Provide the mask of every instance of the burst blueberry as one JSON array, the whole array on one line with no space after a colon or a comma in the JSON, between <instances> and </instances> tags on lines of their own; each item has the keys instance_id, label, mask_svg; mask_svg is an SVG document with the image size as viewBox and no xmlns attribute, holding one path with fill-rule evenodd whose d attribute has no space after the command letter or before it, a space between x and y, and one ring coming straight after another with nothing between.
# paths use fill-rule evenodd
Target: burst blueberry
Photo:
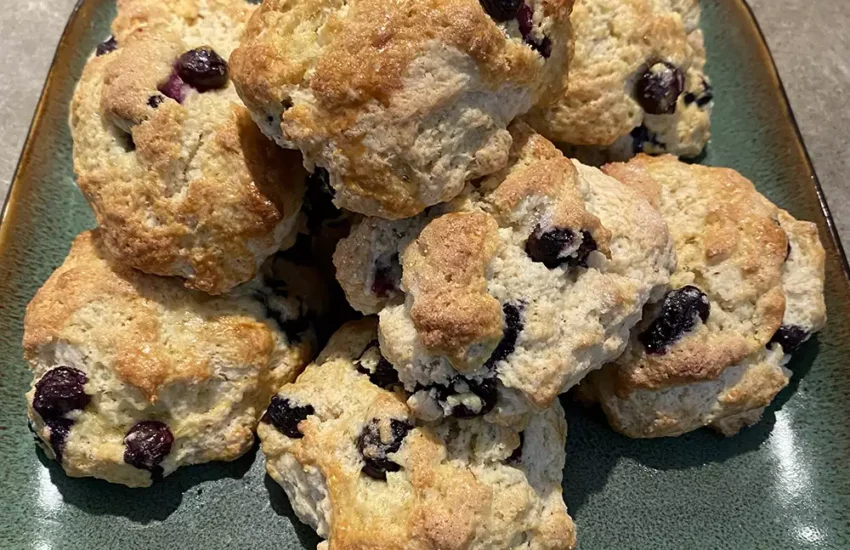
<instances>
[{"instance_id":1,"label":"burst blueberry","mask_svg":"<svg viewBox=\"0 0 850 550\"><path fill-rule=\"evenodd\" d=\"M637 101L646 113L658 115L675 113L678 97L683 93L685 80L683 72L678 67L666 62L658 62L646 69L638 78L635 91Z\"/></svg>"},{"instance_id":2,"label":"burst blueberry","mask_svg":"<svg viewBox=\"0 0 850 550\"><path fill-rule=\"evenodd\" d=\"M373 280L371 287L372 292L379 297L389 297L397 290L400 284L402 275L402 269L397 251L381 254L375 261L375 268Z\"/></svg>"},{"instance_id":3,"label":"burst blueberry","mask_svg":"<svg viewBox=\"0 0 850 550\"><path fill-rule=\"evenodd\" d=\"M50 445L53 450L57 460L61 463L67 439L73 424L73 420L62 418L47 418L45 424L49 430L49 437Z\"/></svg>"},{"instance_id":4,"label":"burst blueberry","mask_svg":"<svg viewBox=\"0 0 850 550\"><path fill-rule=\"evenodd\" d=\"M526 242L526 252L533 261L543 263L547 268L552 269L565 263L571 266L578 266L587 267L587 260L590 253L597 249L597 245L590 232L584 230L580 231L581 241L576 248L577 233L570 228L553 228L544 230L541 225L537 225ZM576 250L570 251L574 246Z\"/></svg>"},{"instance_id":5,"label":"burst blueberry","mask_svg":"<svg viewBox=\"0 0 850 550\"><path fill-rule=\"evenodd\" d=\"M370 381L374 384L385 389L389 389L400 384L398 375L391 363L380 354L379 344L378 340L373 340L364 349L355 361L357 371L368 376ZM374 370L371 370L362 364L366 356L371 353L377 354L377 361L374 366Z\"/></svg>"},{"instance_id":6,"label":"burst blueberry","mask_svg":"<svg viewBox=\"0 0 850 550\"><path fill-rule=\"evenodd\" d=\"M518 10L522 4L522 0L479 0L481 5L486 13L494 20L498 22L505 22L515 18Z\"/></svg>"},{"instance_id":7,"label":"burst blueberry","mask_svg":"<svg viewBox=\"0 0 850 550\"><path fill-rule=\"evenodd\" d=\"M493 370L499 361L507 359L514 351L518 337L523 328L522 313L522 305L507 303L502 307L505 323L505 328L503 332L503 336L499 343L484 365L487 370Z\"/></svg>"},{"instance_id":8,"label":"burst blueberry","mask_svg":"<svg viewBox=\"0 0 850 550\"><path fill-rule=\"evenodd\" d=\"M84 387L88 380L86 375L80 370L65 366L61 366L50 370L36 383L36 389L32 407L45 419L52 418L59 418L71 411L84 409L91 400L91 396L84 392Z\"/></svg>"},{"instance_id":9,"label":"burst blueberry","mask_svg":"<svg viewBox=\"0 0 850 550\"><path fill-rule=\"evenodd\" d=\"M159 466L165 458L171 451L174 440L173 435L167 425L159 421L147 420L136 423L126 434L124 440L124 461L136 468L150 471L154 478L161 477L163 469Z\"/></svg>"},{"instance_id":10,"label":"burst blueberry","mask_svg":"<svg viewBox=\"0 0 850 550\"><path fill-rule=\"evenodd\" d=\"M399 471L402 467L387 456L390 454L397 452L400 448L404 439L413 427L409 422L397 419L381 420L375 418L365 425L357 439L357 448L364 462L362 472L370 477L380 480L386 480L386 473ZM387 422L389 422L389 430L387 433Z\"/></svg>"},{"instance_id":11,"label":"burst blueberry","mask_svg":"<svg viewBox=\"0 0 850 550\"><path fill-rule=\"evenodd\" d=\"M703 323L707 322L710 312L710 303L707 296L697 287L689 285L668 292L661 303L659 314L646 330L637 336L648 354L664 354L668 347L696 326L697 319L701 319Z\"/></svg>"},{"instance_id":12,"label":"burst blueberry","mask_svg":"<svg viewBox=\"0 0 850 550\"><path fill-rule=\"evenodd\" d=\"M295 404L287 398L276 395L272 399L270 404L263 416L261 421L272 424L279 431L290 438L297 439L303 438L303 434L299 429L299 424L309 416L315 414L315 409L311 404L300 406Z\"/></svg>"}]
</instances>

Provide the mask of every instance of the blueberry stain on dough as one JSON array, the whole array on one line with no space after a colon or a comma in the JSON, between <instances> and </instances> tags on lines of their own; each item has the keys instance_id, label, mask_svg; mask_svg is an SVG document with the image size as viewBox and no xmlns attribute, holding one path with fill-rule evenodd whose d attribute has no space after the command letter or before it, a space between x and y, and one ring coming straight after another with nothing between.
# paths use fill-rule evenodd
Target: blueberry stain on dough
<instances>
[{"instance_id":1,"label":"blueberry stain on dough","mask_svg":"<svg viewBox=\"0 0 850 550\"><path fill-rule=\"evenodd\" d=\"M806 330L799 326L795 325L782 325L771 338L770 343L777 343L781 345L785 353L791 353L797 350L801 344L807 340L810 335Z\"/></svg>"},{"instance_id":2,"label":"blueberry stain on dough","mask_svg":"<svg viewBox=\"0 0 850 550\"><path fill-rule=\"evenodd\" d=\"M644 332L640 333L638 338L648 354L664 354L668 347L696 326L697 318L701 319L704 324L710 315L710 303L707 296L697 287L689 285L668 292L661 303L659 315Z\"/></svg>"},{"instance_id":3,"label":"blueberry stain on dough","mask_svg":"<svg viewBox=\"0 0 850 550\"><path fill-rule=\"evenodd\" d=\"M49 370L36 384L36 389L33 404L35 411L45 419L62 418L66 413L76 410L83 410L89 403L92 397L84 392L84 387L88 380L87 376L81 371L71 367L62 366Z\"/></svg>"},{"instance_id":4,"label":"blueberry stain on dough","mask_svg":"<svg viewBox=\"0 0 850 550\"><path fill-rule=\"evenodd\" d=\"M175 65L176 74L187 84L202 93L210 90L223 88L227 85L229 72L227 62L210 47L202 47L185 52L179 57Z\"/></svg>"},{"instance_id":5,"label":"blueberry stain on dough","mask_svg":"<svg viewBox=\"0 0 850 550\"><path fill-rule=\"evenodd\" d=\"M96 47L96 56L99 57L112 52L118 48L118 44L114 36L110 36L110 37Z\"/></svg>"},{"instance_id":6,"label":"blueberry stain on dough","mask_svg":"<svg viewBox=\"0 0 850 550\"><path fill-rule=\"evenodd\" d=\"M158 87L158 91L165 96L174 100L182 104L184 97L184 88L185 84L175 70L170 75L166 82Z\"/></svg>"},{"instance_id":7,"label":"blueberry stain on dough","mask_svg":"<svg viewBox=\"0 0 850 550\"><path fill-rule=\"evenodd\" d=\"M279 431L288 437L294 439L298 439L303 438L303 433L299 430L298 425L309 416L315 414L315 409L311 404L300 406L295 404L287 398L276 395L272 399L270 404L263 416L261 421L272 424Z\"/></svg>"},{"instance_id":8,"label":"blueberry stain on dough","mask_svg":"<svg viewBox=\"0 0 850 550\"><path fill-rule=\"evenodd\" d=\"M514 352L517 340L519 335L523 329L524 325L522 318L522 304L505 303L502 308L505 322L505 326L502 339L484 365L485 369L492 370L496 367L497 363L506 359Z\"/></svg>"},{"instance_id":9,"label":"blueberry stain on dough","mask_svg":"<svg viewBox=\"0 0 850 550\"><path fill-rule=\"evenodd\" d=\"M646 113L658 115L671 114L675 113L677 100L684 90L685 79L682 70L668 62L657 62L648 67L638 78L635 91L637 101Z\"/></svg>"},{"instance_id":10,"label":"blueberry stain on dough","mask_svg":"<svg viewBox=\"0 0 850 550\"><path fill-rule=\"evenodd\" d=\"M569 228L557 228L543 229L541 225L537 225L527 240L525 249L527 254L533 261L543 263L547 268L552 269L566 263L571 266L587 267L587 261L589 254L597 249L597 244L589 231L584 230L580 232L581 242L576 246L578 236L576 232ZM571 247L576 249L570 251Z\"/></svg>"},{"instance_id":11,"label":"blueberry stain on dough","mask_svg":"<svg viewBox=\"0 0 850 550\"><path fill-rule=\"evenodd\" d=\"M171 451L174 440L173 435L168 426L162 422L153 420L147 420L136 423L126 434L124 440L124 462L136 468L150 471L154 480L161 479L163 470L160 464Z\"/></svg>"},{"instance_id":12,"label":"blueberry stain on dough","mask_svg":"<svg viewBox=\"0 0 850 550\"><path fill-rule=\"evenodd\" d=\"M397 452L400 448L404 439L413 427L409 422L397 419L381 420L373 417L364 427L357 439L357 448L364 462L361 472L372 478L385 481L387 472L395 472L400 470L401 466L389 458L389 454Z\"/></svg>"}]
</instances>

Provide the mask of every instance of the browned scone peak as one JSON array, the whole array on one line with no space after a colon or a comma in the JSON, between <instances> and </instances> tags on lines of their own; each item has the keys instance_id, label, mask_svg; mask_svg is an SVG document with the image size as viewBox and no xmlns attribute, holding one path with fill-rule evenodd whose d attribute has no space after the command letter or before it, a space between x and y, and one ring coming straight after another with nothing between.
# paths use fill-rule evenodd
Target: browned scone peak
<instances>
[{"instance_id":1,"label":"browned scone peak","mask_svg":"<svg viewBox=\"0 0 850 550\"><path fill-rule=\"evenodd\" d=\"M113 26L118 49L90 59L72 101L71 119L74 141L74 166L79 187L94 210L108 249L117 259L147 273L183 277L188 287L218 295L253 277L263 260L289 242L301 203L305 174L298 153L280 150L258 130L227 79L226 60L253 9L242 0L167 3L131 0L119 3L119 15ZM207 50L223 76L210 84L210 75L186 75L184 56L204 60ZM204 67L203 62L195 61L193 67Z\"/></svg>"}]
</instances>

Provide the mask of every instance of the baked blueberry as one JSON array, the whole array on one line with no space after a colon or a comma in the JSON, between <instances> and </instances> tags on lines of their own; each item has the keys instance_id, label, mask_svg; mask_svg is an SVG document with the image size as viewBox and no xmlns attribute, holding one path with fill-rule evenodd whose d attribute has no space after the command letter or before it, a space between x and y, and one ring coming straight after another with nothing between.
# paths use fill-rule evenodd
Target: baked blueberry
<instances>
[{"instance_id":1,"label":"baked blueberry","mask_svg":"<svg viewBox=\"0 0 850 550\"><path fill-rule=\"evenodd\" d=\"M537 38L532 35L533 27L533 9L524 3L519 8L516 14L520 32L525 42L533 49L539 53L542 57L547 58L551 55L551 51L552 45L549 37Z\"/></svg>"},{"instance_id":2,"label":"baked blueberry","mask_svg":"<svg viewBox=\"0 0 850 550\"><path fill-rule=\"evenodd\" d=\"M503 312L505 323L505 328L503 333L503 337L485 364L485 368L492 370L498 362L504 360L514 352L518 337L523 328L523 323L521 314L522 306L508 303L503 305Z\"/></svg>"},{"instance_id":3,"label":"baked blueberry","mask_svg":"<svg viewBox=\"0 0 850 550\"><path fill-rule=\"evenodd\" d=\"M402 276L402 270L398 252L390 252L380 255L375 262L375 270L373 280L371 287L373 293L379 297L388 297L398 289Z\"/></svg>"},{"instance_id":4,"label":"baked blueberry","mask_svg":"<svg viewBox=\"0 0 850 550\"><path fill-rule=\"evenodd\" d=\"M165 101L165 97L162 95L156 94L149 97L147 104L151 107L155 109L162 103Z\"/></svg>"},{"instance_id":5,"label":"baked blueberry","mask_svg":"<svg viewBox=\"0 0 850 550\"><path fill-rule=\"evenodd\" d=\"M263 416L262 421L273 425L282 433L288 437L295 439L303 438L303 434L298 427L299 423L304 420L310 415L315 414L315 408L311 405L298 406L294 404L287 398L276 395L272 399L270 404Z\"/></svg>"},{"instance_id":6,"label":"baked blueberry","mask_svg":"<svg viewBox=\"0 0 850 550\"><path fill-rule=\"evenodd\" d=\"M59 418L71 411L85 409L92 397L84 392L84 386L88 380L86 375L80 370L65 366L61 366L50 370L38 381L33 402L33 407L44 419Z\"/></svg>"},{"instance_id":7,"label":"baked blueberry","mask_svg":"<svg viewBox=\"0 0 850 550\"><path fill-rule=\"evenodd\" d=\"M44 421L50 432L50 445L53 450L57 460L61 463L66 441L73 423L73 420L62 418L49 418Z\"/></svg>"},{"instance_id":8,"label":"baked blueberry","mask_svg":"<svg viewBox=\"0 0 850 550\"><path fill-rule=\"evenodd\" d=\"M712 87L708 83L703 77L701 84L701 90L697 92L687 92L684 97L684 101L687 106L695 102L700 109L710 103L713 99Z\"/></svg>"},{"instance_id":9,"label":"baked blueberry","mask_svg":"<svg viewBox=\"0 0 850 550\"><path fill-rule=\"evenodd\" d=\"M591 234L585 230L580 231L581 241L576 248L577 233L570 228L553 228L544 230L541 225L537 225L526 242L526 252L533 261L543 263L546 267L551 269L565 263L569 265L587 267L587 259L590 253L597 249L597 245Z\"/></svg>"},{"instance_id":10,"label":"baked blueberry","mask_svg":"<svg viewBox=\"0 0 850 550\"><path fill-rule=\"evenodd\" d=\"M506 22L516 17L518 10L522 4L522 0L479 0L486 13L494 20L498 22Z\"/></svg>"},{"instance_id":11,"label":"baked blueberry","mask_svg":"<svg viewBox=\"0 0 850 550\"><path fill-rule=\"evenodd\" d=\"M361 353L359 357L355 360L356 370L362 374L367 375L372 383L382 388L387 389L400 384L399 378L397 373L390 362L383 357L380 352L378 340L372 340ZM370 369L366 364L372 365Z\"/></svg>"},{"instance_id":12,"label":"baked blueberry","mask_svg":"<svg viewBox=\"0 0 850 550\"><path fill-rule=\"evenodd\" d=\"M657 62L644 71L637 80L636 89L636 100L647 113L658 115L675 113L677 100L684 90L684 74L679 68L667 62Z\"/></svg>"},{"instance_id":13,"label":"baked blueberry","mask_svg":"<svg viewBox=\"0 0 850 550\"><path fill-rule=\"evenodd\" d=\"M451 409L451 416L464 419L472 418L486 414L494 408L498 396L496 378L487 378L477 381L458 376L446 387L441 387L438 398L442 402L447 402L451 396L461 396L471 394L477 397L480 402L477 407L472 407L465 403L455 404Z\"/></svg>"},{"instance_id":14,"label":"baked blueberry","mask_svg":"<svg viewBox=\"0 0 850 550\"><path fill-rule=\"evenodd\" d=\"M648 354L663 354L670 345L695 327L697 318L706 323L710 312L710 303L706 295L697 287L689 285L668 292L661 303L659 315L638 338Z\"/></svg>"},{"instance_id":15,"label":"baked blueberry","mask_svg":"<svg viewBox=\"0 0 850 550\"><path fill-rule=\"evenodd\" d=\"M106 54L116 50L118 46L117 42L113 35L108 38L108 39L98 45L96 49L96 56L98 57Z\"/></svg>"},{"instance_id":16,"label":"baked blueberry","mask_svg":"<svg viewBox=\"0 0 850 550\"><path fill-rule=\"evenodd\" d=\"M364 461L362 472L375 479L386 480L386 473L398 471L402 468L390 459L387 455L397 452L407 434L413 427L410 423L398 419L381 420L374 418L364 427L357 440L357 448Z\"/></svg>"},{"instance_id":17,"label":"baked blueberry","mask_svg":"<svg viewBox=\"0 0 850 550\"><path fill-rule=\"evenodd\" d=\"M770 343L777 343L781 345L785 353L793 353L801 344L807 340L810 334L800 326L794 325L782 325L771 338Z\"/></svg>"},{"instance_id":18,"label":"baked blueberry","mask_svg":"<svg viewBox=\"0 0 850 550\"><path fill-rule=\"evenodd\" d=\"M197 90L203 92L214 89L223 88L228 83L228 63L212 49L207 47L201 47L184 53L178 59L175 66L176 72L183 81Z\"/></svg>"},{"instance_id":19,"label":"baked blueberry","mask_svg":"<svg viewBox=\"0 0 850 550\"><path fill-rule=\"evenodd\" d=\"M636 154L644 152L647 143L659 148L664 149L666 148L664 143L658 140L657 135L653 133L644 125L637 126L629 133L632 138L632 145L633 153Z\"/></svg>"},{"instance_id":20,"label":"baked blueberry","mask_svg":"<svg viewBox=\"0 0 850 550\"><path fill-rule=\"evenodd\" d=\"M137 423L128 431L124 439L124 462L138 468L150 471L155 478L162 475L162 469L159 465L171 451L174 440L173 435L167 425L161 422L152 420L145 420Z\"/></svg>"},{"instance_id":21,"label":"baked blueberry","mask_svg":"<svg viewBox=\"0 0 850 550\"><path fill-rule=\"evenodd\" d=\"M185 84L178 74L176 72L172 72L166 82L158 87L158 91L164 95L182 104L184 97L184 90Z\"/></svg>"}]
</instances>

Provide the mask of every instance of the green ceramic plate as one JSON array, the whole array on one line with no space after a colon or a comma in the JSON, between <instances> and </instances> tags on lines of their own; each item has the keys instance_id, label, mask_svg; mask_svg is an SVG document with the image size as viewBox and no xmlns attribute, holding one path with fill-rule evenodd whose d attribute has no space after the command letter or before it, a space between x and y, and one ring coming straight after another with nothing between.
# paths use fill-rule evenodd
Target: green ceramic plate
<instances>
[{"instance_id":1,"label":"green ceramic plate","mask_svg":"<svg viewBox=\"0 0 850 550\"><path fill-rule=\"evenodd\" d=\"M567 404L570 428L564 490L570 511L578 523L580 549L785 548L850 548L850 380L845 371L850 354L850 297L846 263L819 187L762 36L742 0L709 0L702 2L710 73L716 93L712 141L702 163L734 167L753 180L763 193L796 216L817 221L827 253L827 302L831 321L819 337L807 343L791 365L795 373L791 386L782 392L761 423L732 439L722 439L705 430L669 440L632 441L611 432L601 419ZM0 548L66 549L245 548L314 548L319 539L296 520L283 492L264 474L262 459L255 451L235 462L182 469L162 483L145 490L133 490L90 479L70 479L34 445L26 427L24 394L31 380L20 347L25 303L64 257L75 234L93 225L93 218L73 182L70 137L66 119L73 88L88 55L106 35L114 10L113 0L85 0L76 8L58 48L6 206L0 234L0 350L5 358L0 381Z\"/></svg>"}]
</instances>

